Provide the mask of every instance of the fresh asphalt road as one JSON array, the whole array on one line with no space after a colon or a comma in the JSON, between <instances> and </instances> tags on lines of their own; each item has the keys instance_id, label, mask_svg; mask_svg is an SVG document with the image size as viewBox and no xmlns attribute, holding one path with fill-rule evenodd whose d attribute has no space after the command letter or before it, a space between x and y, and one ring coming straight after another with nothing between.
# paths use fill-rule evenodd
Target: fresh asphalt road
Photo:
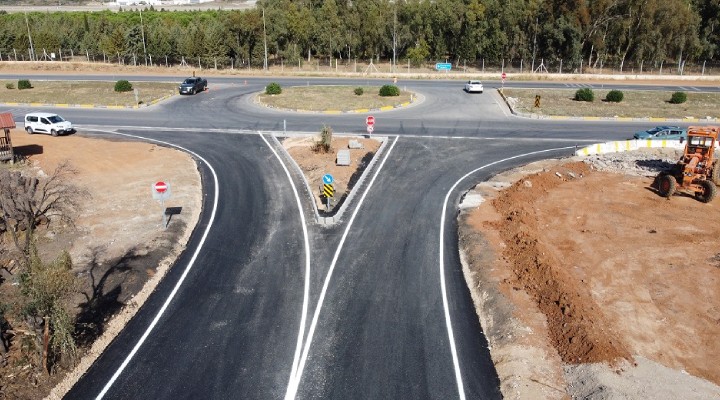
<instances>
[{"instance_id":1,"label":"fresh asphalt road","mask_svg":"<svg viewBox=\"0 0 720 400\"><path fill-rule=\"evenodd\" d=\"M252 95L265 85L258 80L252 83L226 82L195 96L179 97L142 110L57 110L80 126L80 134L104 136L100 131L115 131L172 143L193 152L199 161L205 195L203 213L186 251L142 309L68 395L68 399L105 398L280 398L284 397L361 399L400 398L500 398L499 383L462 273L457 249L456 207L463 192L496 172L537 159L571 154L573 145L628 137L637 124L549 122L510 117L496 94L469 95L447 82L406 82L407 88L418 92L425 99L407 108L375 114L378 134L389 136L388 146L339 224L325 228L314 223L308 210L309 200L295 174L288 178L267 130L317 132L324 123L341 133L363 133L365 115L289 114L252 105ZM302 214L298 208L292 184L299 188Z\"/></svg>"}]
</instances>

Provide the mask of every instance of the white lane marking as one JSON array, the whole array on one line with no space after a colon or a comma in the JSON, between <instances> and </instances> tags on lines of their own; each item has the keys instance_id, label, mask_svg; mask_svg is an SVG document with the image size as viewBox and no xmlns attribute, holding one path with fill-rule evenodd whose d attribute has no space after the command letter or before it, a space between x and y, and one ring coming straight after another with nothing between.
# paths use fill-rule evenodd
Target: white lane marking
<instances>
[{"instance_id":1,"label":"white lane marking","mask_svg":"<svg viewBox=\"0 0 720 400\"><path fill-rule=\"evenodd\" d=\"M140 136L109 131L98 130L107 133L140 139L163 144L177 148L191 154L204 162L212 173L215 187L214 201L212 211L208 225L192 257L175 286L149 326L120 366L105 385L96 398L98 400L102 399L132 359L159 321L181 286L195 262L213 225L217 209L219 194L219 186L217 176L214 169L210 163L196 153L190 150L178 145L163 141Z\"/></svg>"},{"instance_id":2,"label":"white lane marking","mask_svg":"<svg viewBox=\"0 0 720 400\"><path fill-rule=\"evenodd\" d=\"M299 212L303 232L305 251L305 273L304 292L301 319L298 338L290 376L290 385L294 376L295 376L302 348L308 309L309 299L310 276L311 262L309 240L306 222L300 197L289 170L280 156L261 133L260 136L265 142L280 163L285 172L294 194L296 201L297 208Z\"/></svg>"},{"instance_id":3,"label":"white lane marking","mask_svg":"<svg viewBox=\"0 0 720 400\"><path fill-rule=\"evenodd\" d=\"M400 137L396 137L374 175L360 199L348 223L336 250L322 288L315 310L303 351L299 367L287 390L285 398L287 400L294 399L297 393L302 375L314 334L328 286L344 243L356 216L361 207L366 196L390 155L399 138Z\"/></svg>"},{"instance_id":4,"label":"white lane marking","mask_svg":"<svg viewBox=\"0 0 720 400\"><path fill-rule=\"evenodd\" d=\"M479 171L494 165L511 160L527 156L561 150L570 149L574 147L563 147L537 151L518 155L499 160L482 166L469 172L456 181L446 194L440 218L439 247L439 269L445 317L455 374L460 399L464 400L465 396L461 370L454 340L454 336L453 332L445 281L444 264L444 238L445 216L447 212L447 205L451 194L461 182L471 175Z\"/></svg>"}]
</instances>

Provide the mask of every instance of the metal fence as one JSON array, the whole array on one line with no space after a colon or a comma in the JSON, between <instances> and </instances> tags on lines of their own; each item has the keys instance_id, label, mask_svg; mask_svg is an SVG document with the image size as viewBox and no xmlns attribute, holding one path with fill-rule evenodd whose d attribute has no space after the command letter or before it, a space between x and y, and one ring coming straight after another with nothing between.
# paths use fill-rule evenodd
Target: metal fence
<instances>
[{"instance_id":1,"label":"metal fence","mask_svg":"<svg viewBox=\"0 0 720 400\"><path fill-rule=\"evenodd\" d=\"M169 68L186 67L195 69L234 70L261 70L268 69L274 72L332 73L353 74L394 73L424 74L428 73L467 74L562 74L649 75L681 76L685 75L704 76L720 76L720 61L713 60L673 62L657 61L646 61L619 63L606 63L601 60L588 64L586 60L506 59L482 59L470 61L428 60L418 63L406 59L394 64L390 60L378 59L343 59L324 57L303 58L290 61L277 58L269 59L266 66L264 59L257 57L253 59L203 56L197 57L171 55L94 53L89 50L61 49L48 50L40 49L19 51L15 49L0 49L0 62L11 61L82 62L136 66L163 67ZM436 71L435 64L448 62L452 65L450 70Z\"/></svg>"}]
</instances>

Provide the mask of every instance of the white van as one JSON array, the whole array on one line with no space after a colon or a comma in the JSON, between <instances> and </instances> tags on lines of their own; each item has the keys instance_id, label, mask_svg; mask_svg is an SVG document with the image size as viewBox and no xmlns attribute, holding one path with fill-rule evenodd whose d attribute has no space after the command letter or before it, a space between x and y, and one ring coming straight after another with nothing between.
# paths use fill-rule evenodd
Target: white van
<instances>
[{"instance_id":1,"label":"white van","mask_svg":"<svg viewBox=\"0 0 720 400\"><path fill-rule=\"evenodd\" d=\"M70 121L67 121L57 114L40 112L26 114L24 119L25 129L29 134L38 133L48 133L56 137L58 134L71 133L75 131Z\"/></svg>"}]
</instances>

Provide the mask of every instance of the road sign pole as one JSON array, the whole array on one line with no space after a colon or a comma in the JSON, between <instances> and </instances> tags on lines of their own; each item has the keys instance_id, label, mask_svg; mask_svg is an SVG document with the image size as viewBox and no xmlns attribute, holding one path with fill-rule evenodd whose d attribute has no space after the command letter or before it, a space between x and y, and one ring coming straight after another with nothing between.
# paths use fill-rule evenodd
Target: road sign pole
<instances>
[{"instance_id":1,"label":"road sign pole","mask_svg":"<svg viewBox=\"0 0 720 400\"><path fill-rule=\"evenodd\" d=\"M161 198L160 202L161 204L162 214L162 218L163 228L166 229L167 229L167 215L166 210L164 204L164 198Z\"/></svg>"}]
</instances>

